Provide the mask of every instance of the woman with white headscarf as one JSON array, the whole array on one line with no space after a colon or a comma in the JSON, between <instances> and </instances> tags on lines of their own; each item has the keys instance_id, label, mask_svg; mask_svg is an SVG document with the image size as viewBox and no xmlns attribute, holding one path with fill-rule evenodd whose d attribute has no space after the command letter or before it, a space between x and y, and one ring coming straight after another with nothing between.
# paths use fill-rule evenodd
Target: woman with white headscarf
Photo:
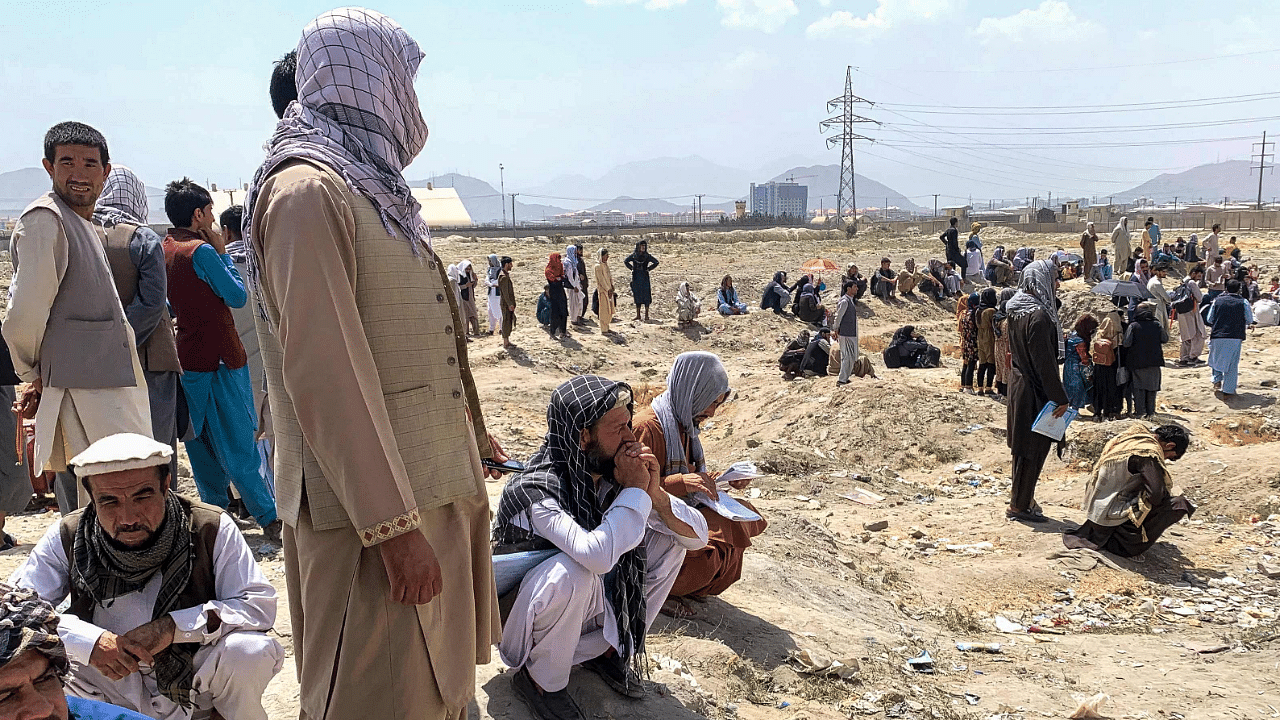
<instances>
[{"instance_id":1,"label":"woman with white headscarf","mask_svg":"<svg viewBox=\"0 0 1280 720\"><path fill-rule=\"evenodd\" d=\"M1128 217L1123 215L1110 236L1113 244L1113 256L1118 264L1129 258L1132 254L1131 245L1131 235L1128 226Z\"/></svg>"},{"instance_id":2,"label":"woman with white headscarf","mask_svg":"<svg viewBox=\"0 0 1280 720\"><path fill-rule=\"evenodd\" d=\"M709 352L685 352L676 358L668 375L666 390L655 398L651 406L637 412L632 426L638 441L650 448L663 464L662 485L668 493L687 500L695 493L704 493L713 498L719 496L715 475L708 472L700 436L700 425L714 416L730 394L728 375L719 357ZM698 507L708 524L710 540L704 549L689 552L662 612L677 617L689 617L695 613L681 598L700 599L721 593L741 577L743 551L751 545L750 539L764 531L767 521L739 522L730 520L705 507ZM750 480L731 482L735 489L745 489Z\"/></svg>"},{"instance_id":3,"label":"woman with white headscarf","mask_svg":"<svg viewBox=\"0 0 1280 720\"><path fill-rule=\"evenodd\" d=\"M691 291L688 281L680 283L676 298L676 306L677 326L681 329L693 324L702 309L700 299Z\"/></svg>"},{"instance_id":4,"label":"woman with white headscarf","mask_svg":"<svg viewBox=\"0 0 1280 720\"><path fill-rule=\"evenodd\" d=\"M581 288L582 284L577 265L577 248L569 244L562 259L570 320L575 324L581 324L581 317L583 309Z\"/></svg>"},{"instance_id":5,"label":"woman with white headscarf","mask_svg":"<svg viewBox=\"0 0 1280 720\"><path fill-rule=\"evenodd\" d=\"M1031 429L1038 415L1048 402L1057 402L1059 418L1069 407L1069 400L1059 373L1059 361L1064 355L1064 339L1059 318L1055 291L1058 284L1058 271L1051 259L1033 261L1023 271L1019 290L1007 303L1009 346L1012 357L1007 410L1007 441L1012 453L1012 485L1011 502L1005 513L1008 519L1038 523L1047 520L1034 500L1035 488L1052 443L1048 437Z\"/></svg>"},{"instance_id":6,"label":"woman with white headscarf","mask_svg":"<svg viewBox=\"0 0 1280 720\"><path fill-rule=\"evenodd\" d=\"M491 336L502 323L502 304L499 289L499 281L502 268L499 256L491 253L488 257L487 279L487 305L489 325L488 332Z\"/></svg>"}]
</instances>

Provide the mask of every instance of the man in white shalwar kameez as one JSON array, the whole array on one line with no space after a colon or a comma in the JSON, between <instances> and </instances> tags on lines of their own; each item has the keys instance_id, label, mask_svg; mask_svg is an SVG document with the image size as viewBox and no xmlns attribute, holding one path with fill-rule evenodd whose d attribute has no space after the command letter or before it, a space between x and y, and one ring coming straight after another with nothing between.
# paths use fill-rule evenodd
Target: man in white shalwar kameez
<instances>
[{"instance_id":1,"label":"man in white shalwar kameez","mask_svg":"<svg viewBox=\"0 0 1280 720\"><path fill-rule=\"evenodd\" d=\"M152 429L147 386L136 350L133 332L125 317L101 242L90 220L110 167L106 141L98 131L80 123L64 121L46 133L43 164L52 181L53 191L30 204L15 227L10 246L14 269L3 333L19 377L30 384L29 399L37 399L34 469L64 471L68 460L97 440L124 431L151 437Z\"/></svg>"},{"instance_id":2,"label":"man in white shalwar kameez","mask_svg":"<svg viewBox=\"0 0 1280 720\"><path fill-rule=\"evenodd\" d=\"M1177 318L1181 343L1179 365L1194 365L1200 363L1200 356L1204 350L1208 332L1200 311L1204 296L1199 285L1204 276L1204 270L1202 266L1197 265L1192 267L1183 283L1189 294L1195 299L1195 307L1187 313L1178 312Z\"/></svg>"},{"instance_id":3,"label":"man in white shalwar kameez","mask_svg":"<svg viewBox=\"0 0 1280 720\"><path fill-rule=\"evenodd\" d=\"M283 664L284 648L267 634L276 619L276 591L267 580L235 523L219 509L178 495L170 490L169 463L173 449L146 436L126 433L105 437L71 460L77 477L91 493L91 504L54 522L9 583L32 590L56 606L68 601L57 628L72 666L65 689L69 695L119 705L158 720L188 720L195 709L212 707L228 720L268 720L262 702L264 690Z\"/></svg>"},{"instance_id":4,"label":"man in white shalwar kameez","mask_svg":"<svg viewBox=\"0 0 1280 720\"><path fill-rule=\"evenodd\" d=\"M627 385L596 376L578 376L554 390L548 410L549 431L543 446L530 460L526 470L511 480L503 491L494 532L495 554L542 549L560 550L527 573L519 587L498 648L505 663L516 671L512 682L518 696L543 720L572 720L584 716L566 690L572 666L580 663L599 674L613 689L629 697L641 697L644 689L634 668L644 662L644 638L677 577L687 551L705 547L709 532L703 515L661 489L661 461L636 440L631 428L632 392Z\"/></svg>"}]
</instances>

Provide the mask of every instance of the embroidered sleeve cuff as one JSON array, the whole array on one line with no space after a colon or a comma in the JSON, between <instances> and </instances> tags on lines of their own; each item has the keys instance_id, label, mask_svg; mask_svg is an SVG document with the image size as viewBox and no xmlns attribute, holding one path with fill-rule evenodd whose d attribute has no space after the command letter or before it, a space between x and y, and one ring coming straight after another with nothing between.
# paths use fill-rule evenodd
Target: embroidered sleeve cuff
<instances>
[{"instance_id":1,"label":"embroidered sleeve cuff","mask_svg":"<svg viewBox=\"0 0 1280 720\"><path fill-rule=\"evenodd\" d=\"M400 515L359 530L361 540L364 547L371 547L398 536L419 528L421 520L417 507L411 510Z\"/></svg>"}]
</instances>

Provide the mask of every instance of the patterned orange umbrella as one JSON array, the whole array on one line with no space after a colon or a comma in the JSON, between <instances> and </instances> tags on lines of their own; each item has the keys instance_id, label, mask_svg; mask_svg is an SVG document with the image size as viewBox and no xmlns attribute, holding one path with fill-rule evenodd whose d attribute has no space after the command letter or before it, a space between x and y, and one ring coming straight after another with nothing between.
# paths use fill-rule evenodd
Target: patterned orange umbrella
<instances>
[{"instance_id":1,"label":"patterned orange umbrella","mask_svg":"<svg viewBox=\"0 0 1280 720\"><path fill-rule=\"evenodd\" d=\"M800 272L804 274L820 274L830 272L839 272L840 268L837 264L830 260L818 258L808 260L801 265Z\"/></svg>"}]
</instances>

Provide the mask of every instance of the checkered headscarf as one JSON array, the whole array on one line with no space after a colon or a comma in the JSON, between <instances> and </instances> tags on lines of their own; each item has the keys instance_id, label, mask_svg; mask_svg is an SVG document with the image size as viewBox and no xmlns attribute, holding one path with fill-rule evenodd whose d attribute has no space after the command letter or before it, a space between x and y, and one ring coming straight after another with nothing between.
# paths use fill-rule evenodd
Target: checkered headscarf
<instances>
[{"instance_id":1,"label":"checkered headscarf","mask_svg":"<svg viewBox=\"0 0 1280 720\"><path fill-rule=\"evenodd\" d=\"M51 604L41 598L32 590L0 583L0 666L5 665L27 649L35 649L44 654L62 676L70 669L64 645L57 632L59 617Z\"/></svg>"},{"instance_id":2,"label":"checkered headscarf","mask_svg":"<svg viewBox=\"0 0 1280 720\"><path fill-rule=\"evenodd\" d=\"M326 12L305 28L298 48L296 79L298 99L290 104L267 145L267 157L255 175L246 199L243 232L246 245L253 250L248 257L250 279L256 289L258 249L252 238L252 217L260 186L279 165L292 158L318 162L342 176L351 191L367 198L376 207L389 234L404 235L416 256L429 241L428 229L420 214L421 208L401 173L424 147L428 133L413 84L423 53L417 44L398 23L372 10L350 7Z\"/></svg>"},{"instance_id":3,"label":"checkered headscarf","mask_svg":"<svg viewBox=\"0 0 1280 720\"><path fill-rule=\"evenodd\" d=\"M604 514L622 489L609 478L603 478L607 492L600 496L587 468L588 458L580 443L582 430L594 425L617 404L620 390L631 396L631 389L627 384L592 375L582 375L563 383L552 394L548 408L548 432L540 449L531 457L525 470L508 482L501 496L493 536L497 546L531 544L551 548L550 544L514 522L518 516L527 514L531 507L547 499L553 500L584 529L593 530L601 524ZM603 580L605 595L614 613L619 637L619 654L640 667L643 654L647 615L645 606L644 585L646 559L642 544L623 555Z\"/></svg>"},{"instance_id":4,"label":"checkered headscarf","mask_svg":"<svg viewBox=\"0 0 1280 720\"><path fill-rule=\"evenodd\" d=\"M129 167L114 164L106 179L94 211L94 218L105 227L109 229L120 223L143 225L147 223L149 211L145 185Z\"/></svg>"}]
</instances>

